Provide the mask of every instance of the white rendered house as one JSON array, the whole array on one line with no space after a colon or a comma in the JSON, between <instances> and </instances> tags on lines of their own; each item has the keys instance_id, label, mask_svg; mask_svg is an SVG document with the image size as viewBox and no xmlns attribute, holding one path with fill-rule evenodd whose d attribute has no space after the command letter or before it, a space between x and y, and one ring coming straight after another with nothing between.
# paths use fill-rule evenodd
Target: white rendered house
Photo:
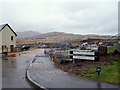
<instances>
[{"instance_id":1,"label":"white rendered house","mask_svg":"<svg viewBox=\"0 0 120 90\"><path fill-rule=\"evenodd\" d=\"M4 25L0 25L0 53L9 52L13 52L15 47L16 47L16 37L17 35L13 30L8 24L2 24Z\"/></svg>"}]
</instances>

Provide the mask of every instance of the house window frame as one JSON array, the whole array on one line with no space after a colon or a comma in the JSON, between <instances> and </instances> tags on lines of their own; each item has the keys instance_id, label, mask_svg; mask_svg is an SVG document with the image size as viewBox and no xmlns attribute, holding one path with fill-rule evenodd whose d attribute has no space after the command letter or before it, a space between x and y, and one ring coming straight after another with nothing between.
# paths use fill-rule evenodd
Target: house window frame
<instances>
[{"instance_id":1,"label":"house window frame","mask_svg":"<svg viewBox=\"0 0 120 90\"><path fill-rule=\"evenodd\" d=\"M14 39L13 35L12 37L11 35L11 41L15 40Z\"/></svg>"}]
</instances>

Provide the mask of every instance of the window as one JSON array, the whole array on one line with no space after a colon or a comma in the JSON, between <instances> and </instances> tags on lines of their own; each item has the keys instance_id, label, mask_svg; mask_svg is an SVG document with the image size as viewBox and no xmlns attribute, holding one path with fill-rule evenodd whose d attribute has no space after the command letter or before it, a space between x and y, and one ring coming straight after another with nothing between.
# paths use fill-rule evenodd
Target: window
<instances>
[{"instance_id":1,"label":"window","mask_svg":"<svg viewBox=\"0 0 120 90\"><path fill-rule=\"evenodd\" d=\"M13 36L11 36L11 41L13 41Z\"/></svg>"}]
</instances>

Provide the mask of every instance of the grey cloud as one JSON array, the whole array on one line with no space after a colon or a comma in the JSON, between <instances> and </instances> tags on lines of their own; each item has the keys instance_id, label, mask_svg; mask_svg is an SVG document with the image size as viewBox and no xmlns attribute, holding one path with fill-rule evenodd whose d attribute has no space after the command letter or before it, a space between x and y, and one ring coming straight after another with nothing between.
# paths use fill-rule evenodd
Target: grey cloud
<instances>
[{"instance_id":1,"label":"grey cloud","mask_svg":"<svg viewBox=\"0 0 120 90\"><path fill-rule=\"evenodd\" d=\"M24 1L19 3L17 2L3 2L2 11L2 16L0 14L0 18L1 16L2 18L2 22L9 22L13 27L17 31L25 31L29 30L38 31L42 33L46 32L55 31L59 31L76 33L85 34L91 33L102 34L104 31L106 35L107 34L110 34L117 33L117 2L112 3L106 2L108 3L94 2L63 2L59 3L53 2L24 2Z\"/></svg>"}]
</instances>

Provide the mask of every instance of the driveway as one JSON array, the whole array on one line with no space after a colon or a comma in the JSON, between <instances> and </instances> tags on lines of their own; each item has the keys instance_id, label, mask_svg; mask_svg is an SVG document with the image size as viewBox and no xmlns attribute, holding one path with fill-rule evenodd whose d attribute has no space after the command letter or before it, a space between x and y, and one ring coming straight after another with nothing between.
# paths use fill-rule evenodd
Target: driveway
<instances>
[{"instance_id":1,"label":"driveway","mask_svg":"<svg viewBox=\"0 0 120 90\"><path fill-rule=\"evenodd\" d=\"M31 88L30 90L34 90L35 89L31 89L33 88L26 80L26 68L28 67L29 61L30 63L38 52L38 50L35 50L31 51L21 52L21 53L20 57L18 53L16 57L8 57L0 58L1 59L0 61L2 61L2 88Z\"/></svg>"},{"instance_id":2,"label":"driveway","mask_svg":"<svg viewBox=\"0 0 120 90\"><path fill-rule=\"evenodd\" d=\"M62 70L55 68L53 63L48 56L47 57L44 53L43 54L44 50L39 50L42 52L37 53L37 57L36 55L35 60L29 69L28 68L29 74L31 79L41 85L47 88L118 88L118 86L116 85L114 85L102 82L95 81L86 79L86 78L76 76L68 74L67 72L63 72Z\"/></svg>"}]
</instances>

